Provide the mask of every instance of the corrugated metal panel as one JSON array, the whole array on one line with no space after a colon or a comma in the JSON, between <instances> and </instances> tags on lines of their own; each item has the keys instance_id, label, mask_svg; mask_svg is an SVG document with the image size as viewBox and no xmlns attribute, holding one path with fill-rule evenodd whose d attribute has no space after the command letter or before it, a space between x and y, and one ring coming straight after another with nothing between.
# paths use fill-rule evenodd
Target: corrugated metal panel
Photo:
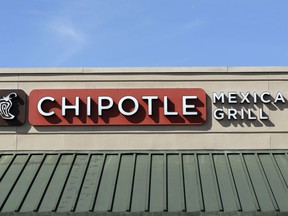
<instances>
[{"instance_id":1,"label":"corrugated metal panel","mask_svg":"<svg viewBox=\"0 0 288 216\"><path fill-rule=\"evenodd\" d=\"M247 212L288 212L288 160L286 152L193 152L188 151L178 152L157 152L104 152L75 153L71 152L33 153L4 153L0 155L0 212L47 212L153 212Z\"/></svg>"}]
</instances>

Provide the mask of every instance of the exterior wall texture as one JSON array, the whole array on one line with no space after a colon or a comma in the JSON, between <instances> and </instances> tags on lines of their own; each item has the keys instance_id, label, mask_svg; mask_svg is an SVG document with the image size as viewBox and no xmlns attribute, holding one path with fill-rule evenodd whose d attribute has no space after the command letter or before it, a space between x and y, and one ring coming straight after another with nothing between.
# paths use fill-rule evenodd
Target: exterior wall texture
<instances>
[{"instance_id":1,"label":"exterior wall texture","mask_svg":"<svg viewBox=\"0 0 288 216\"><path fill-rule=\"evenodd\" d=\"M5 150L123 150L190 149L287 149L288 127L288 103L275 105L271 104L251 104L251 108L257 113L260 108L269 116L269 120L240 121L216 120L212 115L217 106L212 101L212 92L234 92L238 95L242 92L255 92L259 95L263 92L270 92L273 98L279 91L288 97L288 67L233 67L189 68L183 67L179 68L64 68L38 68L0 69L0 81L1 89L23 89L27 95L34 89L101 89L106 88L110 89L125 88L201 88L205 90L207 95L207 122L201 126L81 126L33 127L28 122L20 127L0 127L1 136L0 149Z\"/></svg>"}]
</instances>

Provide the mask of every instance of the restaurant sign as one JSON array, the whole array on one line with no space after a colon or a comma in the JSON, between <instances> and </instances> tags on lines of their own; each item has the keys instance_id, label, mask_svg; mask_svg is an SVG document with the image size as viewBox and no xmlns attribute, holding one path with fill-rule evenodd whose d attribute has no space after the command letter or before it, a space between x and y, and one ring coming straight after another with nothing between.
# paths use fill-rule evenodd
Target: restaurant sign
<instances>
[{"instance_id":1,"label":"restaurant sign","mask_svg":"<svg viewBox=\"0 0 288 216\"><path fill-rule=\"evenodd\" d=\"M29 123L34 126L67 126L120 125L202 125L207 122L207 116L213 118L217 121L222 122L231 122L256 121L269 122L269 118L270 112L277 110L284 110L283 106L288 103L284 95L280 91L273 94L267 91L260 92L260 93L245 91L212 92L210 98L202 88L149 88L137 89L126 89L35 89L31 91L29 96L28 113ZM24 125L26 118L26 93L22 90L10 90L0 90L0 126L15 126Z\"/></svg>"},{"instance_id":2,"label":"restaurant sign","mask_svg":"<svg viewBox=\"0 0 288 216\"><path fill-rule=\"evenodd\" d=\"M203 89L197 88L166 88L161 89L73 89L33 90L29 96L29 121L33 126L66 125L159 125L201 125L205 123L206 119L206 93Z\"/></svg>"}]
</instances>

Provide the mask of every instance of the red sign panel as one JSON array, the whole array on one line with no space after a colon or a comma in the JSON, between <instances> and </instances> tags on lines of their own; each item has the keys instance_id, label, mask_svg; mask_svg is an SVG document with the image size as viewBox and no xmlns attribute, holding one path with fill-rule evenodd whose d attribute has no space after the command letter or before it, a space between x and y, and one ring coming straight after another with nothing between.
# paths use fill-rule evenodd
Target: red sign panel
<instances>
[{"instance_id":1,"label":"red sign panel","mask_svg":"<svg viewBox=\"0 0 288 216\"><path fill-rule=\"evenodd\" d=\"M29 100L29 122L35 126L47 126L55 125L59 126L76 125L200 125L205 123L206 119L206 94L204 90L199 88L174 89L168 88L166 89L70 89L34 90L30 93Z\"/></svg>"}]
</instances>

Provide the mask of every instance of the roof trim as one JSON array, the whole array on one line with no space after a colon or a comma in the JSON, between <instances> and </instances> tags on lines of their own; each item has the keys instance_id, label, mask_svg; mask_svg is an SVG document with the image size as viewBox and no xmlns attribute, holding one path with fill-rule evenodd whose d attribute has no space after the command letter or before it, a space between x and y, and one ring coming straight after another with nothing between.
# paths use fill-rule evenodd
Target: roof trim
<instances>
[{"instance_id":1,"label":"roof trim","mask_svg":"<svg viewBox=\"0 0 288 216\"><path fill-rule=\"evenodd\" d=\"M76 75L77 74L136 74L156 74L183 73L187 74L202 73L248 73L288 73L288 66L258 66L236 67L221 66L219 67L110 67L88 68L0 68L0 74L4 75L5 74L21 75L28 74L40 75L41 74L68 74L66 75L72 74Z\"/></svg>"}]
</instances>

